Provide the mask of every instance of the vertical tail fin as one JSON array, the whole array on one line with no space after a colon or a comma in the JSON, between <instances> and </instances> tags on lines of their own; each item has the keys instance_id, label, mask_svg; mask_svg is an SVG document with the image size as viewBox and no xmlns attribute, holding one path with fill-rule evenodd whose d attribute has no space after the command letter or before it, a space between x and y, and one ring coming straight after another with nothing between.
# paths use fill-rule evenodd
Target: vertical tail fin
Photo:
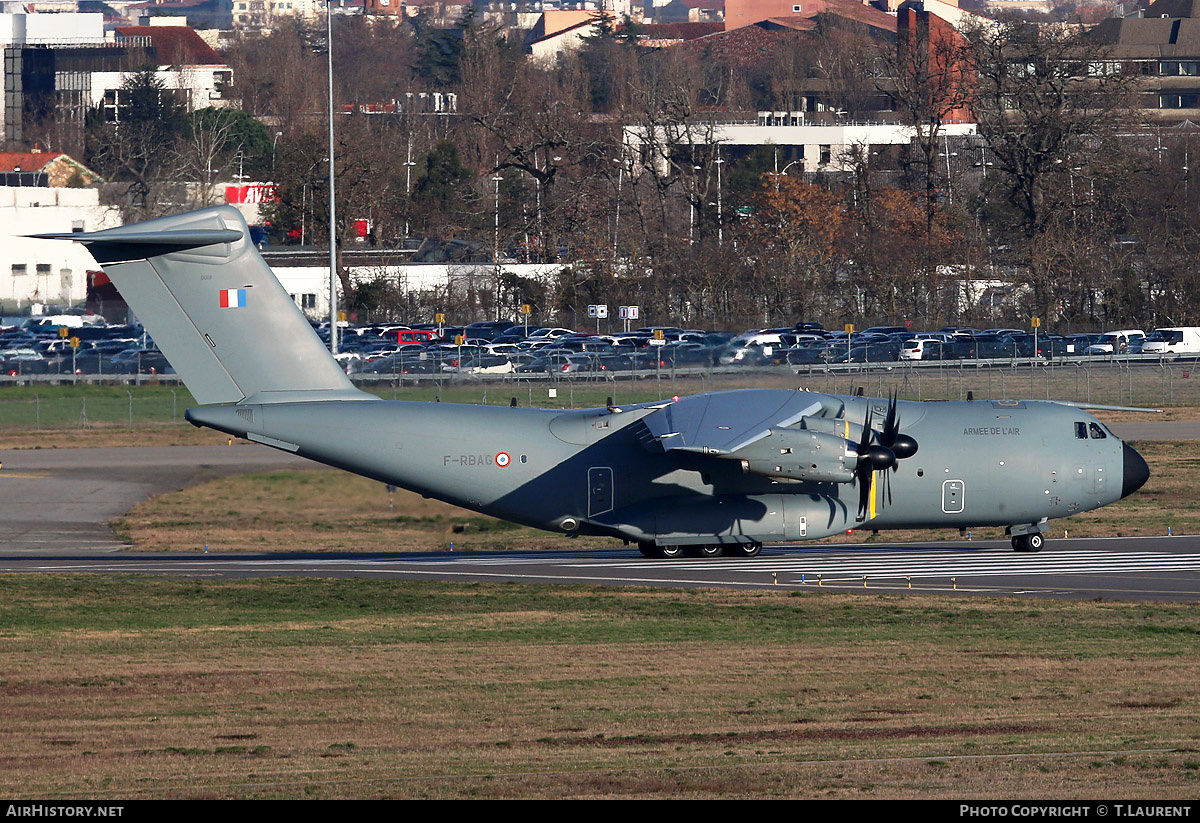
<instances>
[{"instance_id":1,"label":"vertical tail fin","mask_svg":"<svg viewBox=\"0 0 1200 823\"><path fill-rule=\"evenodd\" d=\"M251 242L246 222L235 208L223 206L90 233L38 235L43 238L68 239L83 243L98 261L200 404L239 402L250 397L255 402L371 398L355 389Z\"/></svg>"}]
</instances>

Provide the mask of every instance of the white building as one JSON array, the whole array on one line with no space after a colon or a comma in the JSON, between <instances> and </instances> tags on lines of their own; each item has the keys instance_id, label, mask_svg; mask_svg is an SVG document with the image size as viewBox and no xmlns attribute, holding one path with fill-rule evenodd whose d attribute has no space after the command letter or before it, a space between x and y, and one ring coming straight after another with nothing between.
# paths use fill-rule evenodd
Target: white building
<instances>
[{"instance_id":1,"label":"white building","mask_svg":"<svg viewBox=\"0 0 1200 823\"><path fill-rule=\"evenodd\" d=\"M19 11L0 14L0 46L18 46L66 43L76 45L104 43L103 17L102 13L69 13L35 14Z\"/></svg>"},{"instance_id":2,"label":"white building","mask_svg":"<svg viewBox=\"0 0 1200 823\"><path fill-rule=\"evenodd\" d=\"M805 112L759 112L756 123L689 123L672 130L659 127L652 135L642 126L629 126L624 129L624 144L635 170L641 162L648 164L659 174L666 174L669 167L667 153L682 147L743 146L773 145L788 150L800 172L807 173L852 171L849 158L851 148L911 144L915 135L915 127L899 124L807 124ZM975 124L948 124L941 127L941 135L953 139L977 134Z\"/></svg>"},{"instance_id":3,"label":"white building","mask_svg":"<svg viewBox=\"0 0 1200 823\"><path fill-rule=\"evenodd\" d=\"M381 278L394 282L401 293L408 294L418 293L443 295L495 289L498 275L511 274L549 284L566 264L503 264L498 268L490 264L448 264L414 263L413 264L348 266L353 282L373 282ZM327 319L329 315L329 266L272 266L273 271L287 292L310 319L319 320Z\"/></svg>"},{"instance_id":4,"label":"white building","mask_svg":"<svg viewBox=\"0 0 1200 823\"><path fill-rule=\"evenodd\" d=\"M83 246L65 241L28 239L25 235L43 233L67 233L75 231L96 231L121 225L120 216L115 209L99 206L99 190L88 188L0 187L0 303L6 314L18 314L31 303L48 303L62 306L81 305L87 296L87 271L100 269Z\"/></svg>"}]
</instances>

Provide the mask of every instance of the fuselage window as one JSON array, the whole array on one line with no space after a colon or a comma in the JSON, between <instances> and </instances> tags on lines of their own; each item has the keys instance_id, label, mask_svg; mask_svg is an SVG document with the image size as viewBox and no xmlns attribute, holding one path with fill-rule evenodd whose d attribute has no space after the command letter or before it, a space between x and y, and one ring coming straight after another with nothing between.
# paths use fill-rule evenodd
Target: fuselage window
<instances>
[{"instance_id":1,"label":"fuselage window","mask_svg":"<svg viewBox=\"0 0 1200 823\"><path fill-rule=\"evenodd\" d=\"M1077 439L1088 439L1088 430L1086 422L1075 422L1075 435Z\"/></svg>"},{"instance_id":2,"label":"fuselage window","mask_svg":"<svg viewBox=\"0 0 1200 823\"><path fill-rule=\"evenodd\" d=\"M1092 439L1105 439L1107 436L1103 429L1095 422L1089 424L1090 435Z\"/></svg>"}]
</instances>

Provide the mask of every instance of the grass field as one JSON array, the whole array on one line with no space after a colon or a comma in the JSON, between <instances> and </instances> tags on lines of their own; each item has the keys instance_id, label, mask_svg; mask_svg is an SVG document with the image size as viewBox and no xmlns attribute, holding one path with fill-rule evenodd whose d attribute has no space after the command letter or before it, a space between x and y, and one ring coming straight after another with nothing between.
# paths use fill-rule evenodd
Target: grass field
<instances>
[{"instance_id":1,"label":"grass field","mask_svg":"<svg viewBox=\"0 0 1200 823\"><path fill-rule=\"evenodd\" d=\"M10 797L66 798L307 797L463 798L548 797L1077 798L1193 798L1200 789L1199 613L1194 606L1006 600L968 600L813 593L641 590L489 584L425 584L366 580L176 580L22 577L0 579L0 682L6 710L0 729L0 787Z\"/></svg>"}]
</instances>

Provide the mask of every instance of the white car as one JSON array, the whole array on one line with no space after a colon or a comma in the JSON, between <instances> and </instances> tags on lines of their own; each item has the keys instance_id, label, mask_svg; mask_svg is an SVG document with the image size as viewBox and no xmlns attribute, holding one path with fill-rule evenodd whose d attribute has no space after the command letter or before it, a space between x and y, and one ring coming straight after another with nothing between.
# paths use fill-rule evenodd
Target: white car
<instances>
[{"instance_id":1,"label":"white car","mask_svg":"<svg viewBox=\"0 0 1200 823\"><path fill-rule=\"evenodd\" d=\"M1146 336L1143 330L1137 329L1128 329L1108 332L1103 335L1099 342L1088 347L1084 353L1089 354L1117 354L1136 353L1141 351L1142 344Z\"/></svg>"},{"instance_id":2,"label":"white car","mask_svg":"<svg viewBox=\"0 0 1200 823\"><path fill-rule=\"evenodd\" d=\"M1170 354L1195 354L1200 353L1200 327L1169 327L1157 329L1146 338L1142 347L1142 353L1165 355Z\"/></svg>"}]
</instances>

